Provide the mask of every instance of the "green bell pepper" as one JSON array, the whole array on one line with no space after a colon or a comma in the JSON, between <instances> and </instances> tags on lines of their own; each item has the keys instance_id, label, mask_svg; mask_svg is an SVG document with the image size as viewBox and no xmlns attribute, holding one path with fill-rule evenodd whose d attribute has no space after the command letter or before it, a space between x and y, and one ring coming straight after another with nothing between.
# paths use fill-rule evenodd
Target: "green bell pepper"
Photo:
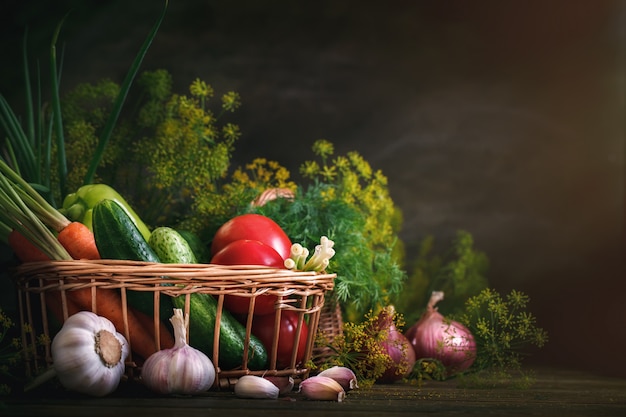
<instances>
[{"instance_id":1,"label":"green bell pepper","mask_svg":"<svg viewBox=\"0 0 626 417\"><path fill-rule=\"evenodd\" d=\"M64 200L60 211L72 221L78 221L84 224L92 231L92 222L93 208L102 200L107 199L116 201L126 212L136 225L140 232L148 242L150 238L151 232L148 227L119 193L107 184L89 184L80 187L76 192L67 195Z\"/></svg>"}]
</instances>

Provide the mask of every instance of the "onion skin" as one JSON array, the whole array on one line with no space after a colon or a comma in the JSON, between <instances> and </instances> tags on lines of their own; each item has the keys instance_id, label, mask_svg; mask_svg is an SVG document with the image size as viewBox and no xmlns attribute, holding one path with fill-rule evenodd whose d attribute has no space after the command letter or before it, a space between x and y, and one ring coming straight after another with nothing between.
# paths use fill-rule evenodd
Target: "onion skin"
<instances>
[{"instance_id":1,"label":"onion skin","mask_svg":"<svg viewBox=\"0 0 626 417\"><path fill-rule=\"evenodd\" d=\"M417 359L435 359L440 361L450 376L460 373L468 369L473 364L476 357L476 344L473 335L464 325L455 321L446 319L442 314L438 312L435 306L437 302L443 299L443 292L434 291L429 301L427 310L417 322L405 332L405 336L413 347Z\"/></svg>"},{"instance_id":2,"label":"onion skin","mask_svg":"<svg viewBox=\"0 0 626 417\"><path fill-rule=\"evenodd\" d=\"M393 363L376 382L385 384L392 383L401 379L406 376L411 372L416 361L415 351L409 341L402 332L397 329L394 322L395 308L391 305L382 309L377 319L376 324L378 330L387 331L387 339L381 345L390 357Z\"/></svg>"},{"instance_id":3,"label":"onion skin","mask_svg":"<svg viewBox=\"0 0 626 417\"><path fill-rule=\"evenodd\" d=\"M416 361L416 357L415 352L409 341L401 332L395 329L389 331L389 337L387 342L383 342L383 346L391 358L395 365L387 369L383 375L378 378L377 382L382 383L392 383L408 375L411 371ZM405 370L403 373L401 369Z\"/></svg>"}]
</instances>

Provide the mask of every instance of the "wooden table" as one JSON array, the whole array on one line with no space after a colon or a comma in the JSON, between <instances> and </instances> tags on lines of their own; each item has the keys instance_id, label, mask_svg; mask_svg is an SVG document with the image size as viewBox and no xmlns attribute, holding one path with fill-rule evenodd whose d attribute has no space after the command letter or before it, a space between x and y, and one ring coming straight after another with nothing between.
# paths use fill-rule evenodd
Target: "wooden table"
<instances>
[{"instance_id":1,"label":"wooden table","mask_svg":"<svg viewBox=\"0 0 626 417\"><path fill-rule=\"evenodd\" d=\"M51 389L2 399L0 403L0 416L56 416L63 417L86 416L90 417L111 416L147 416L151 417L170 416L184 417L201 416L215 416L226 417L246 415L279 417L324 416L361 416L414 415L465 416L469 415L492 416L587 416L591 417L614 416L626 416L626 379L602 377L579 372L541 369L535 372L536 381L532 387L523 389L505 388L460 388L457 380L439 381L424 381L421 385L402 383L379 385L350 392L342 403L310 401L295 392L289 397L276 400L249 400L236 398L231 391L210 391L206 395L193 397L161 397L153 395L136 383L126 383L113 395L103 398L85 397Z\"/></svg>"}]
</instances>

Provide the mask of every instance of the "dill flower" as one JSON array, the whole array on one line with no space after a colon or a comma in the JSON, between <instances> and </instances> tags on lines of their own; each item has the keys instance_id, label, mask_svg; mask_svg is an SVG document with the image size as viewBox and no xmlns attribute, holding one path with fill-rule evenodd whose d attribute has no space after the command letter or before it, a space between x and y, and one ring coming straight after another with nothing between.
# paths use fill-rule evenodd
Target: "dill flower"
<instances>
[{"instance_id":1,"label":"dill flower","mask_svg":"<svg viewBox=\"0 0 626 417\"><path fill-rule=\"evenodd\" d=\"M342 334L335 337L331 343L327 341L322 331L317 334L317 346L328 346L331 353L321 366L321 370L336 366L344 366L350 368L356 375L360 386L365 387L371 386L390 368L396 365L382 343L388 340L388 329L381 329L377 322L378 317L370 310L365 315L362 321L358 322L349 321L344 323ZM392 321L397 328L403 327L403 317L399 314L394 314ZM399 371L405 373L407 364L404 368Z\"/></svg>"},{"instance_id":2,"label":"dill flower","mask_svg":"<svg viewBox=\"0 0 626 417\"><path fill-rule=\"evenodd\" d=\"M226 111L233 112L241 106L241 98L239 94L231 91L227 93L222 96L222 108Z\"/></svg>"},{"instance_id":3,"label":"dill flower","mask_svg":"<svg viewBox=\"0 0 626 417\"><path fill-rule=\"evenodd\" d=\"M19 362L21 357L21 346L18 339L14 338L7 340L10 330L14 327L15 323L9 315L0 308L0 375L3 381L13 378L13 370ZM10 384L0 383L0 395L8 395L11 391Z\"/></svg>"},{"instance_id":4,"label":"dill flower","mask_svg":"<svg viewBox=\"0 0 626 417\"><path fill-rule=\"evenodd\" d=\"M484 383L490 380L489 376L493 374L497 378L507 377L511 379L514 373L520 374L525 377L522 371L522 360L525 356L523 351L530 346L543 347L548 341L548 332L537 325L536 317L526 309L530 299L525 293L515 290L504 296L491 288L486 288L477 295L467 298L465 312L461 315L459 321L471 331L476 341L477 347L477 357L471 369L479 373L473 381Z\"/></svg>"},{"instance_id":5,"label":"dill flower","mask_svg":"<svg viewBox=\"0 0 626 417\"><path fill-rule=\"evenodd\" d=\"M334 154L334 146L329 140L321 139L314 142L312 149L314 153L324 160L330 156Z\"/></svg>"},{"instance_id":6,"label":"dill flower","mask_svg":"<svg viewBox=\"0 0 626 417\"><path fill-rule=\"evenodd\" d=\"M203 81L198 78L192 82L190 86L189 90L192 96L199 98L203 98L205 99L210 98L214 95L214 91L212 87L204 81Z\"/></svg>"},{"instance_id":7,"label":"dill flower","mask_svg":"<svg viewBox=\"0 0 626 417\"><path fill-rule=\"evenodd\" d=\"M344 209L335 213L335 219L319 227L321 234L326 235L330 233L339 250L334 262L338 276L334 292L351 320L358 320L367 309L373 308L394 300L400 293L406 276L401 267L404 255L402 243L398 236L402 220L401 212L395 204L389 193L387 179L380 170L373 170L369 163L357 152L350 152L345 155L334 155L334 145L323 138L314 142L312 149L317 159L306 161L301 164L300 169L302 176L313 184L310 189L302 192L296 199L303 198L310 204L317 204L322 211L324 207L334 207L333 210L339 210L339 206L330 204L335 200L353 210L358 222ZM321 196L322 202L314 201ZM345 235L351 235L350 241ZM345 261L341 260L345 254ZM349 299L352 303L346 303Z\"/></svg>"}]
</instances>

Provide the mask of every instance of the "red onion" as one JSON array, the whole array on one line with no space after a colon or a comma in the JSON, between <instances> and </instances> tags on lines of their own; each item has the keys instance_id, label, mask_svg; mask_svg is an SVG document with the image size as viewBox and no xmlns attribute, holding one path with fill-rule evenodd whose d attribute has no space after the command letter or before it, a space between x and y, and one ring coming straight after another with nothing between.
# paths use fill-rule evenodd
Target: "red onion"
<instances>
[{"instance_id":1,"label":"red onion","mask_svg":"<svg viewBox=\"0 0 626 417\"><path fill-rule=\"evenodd\" d=\"M449 375L453 375L469 368L474 362L476 355L476 344L473 336L469 330L460 323L447 319L437 311L436 304L443 299L444 293L440 291L434 291L428 303L427 310L421 317L418 322L406 331L405 335L413 347L418 360L427 358L436 359L442 363Z\"/></svg>"},{"instance_id":2,"label":"red onion","mask_svg":"<svg viewBox=\"0 0 626 417\"><path fill-rule=\"evenodd\" d=\"M375 323L378 330L387 330L387 339L380 344L390 357L393 363L377 381L381 383L391 383L400 379L408 375L411 371L416 361L415 352L408 340L396 327L394 322L395 310L394 306L386 306L379 314Z\"/></svg>"}]
</instances>

